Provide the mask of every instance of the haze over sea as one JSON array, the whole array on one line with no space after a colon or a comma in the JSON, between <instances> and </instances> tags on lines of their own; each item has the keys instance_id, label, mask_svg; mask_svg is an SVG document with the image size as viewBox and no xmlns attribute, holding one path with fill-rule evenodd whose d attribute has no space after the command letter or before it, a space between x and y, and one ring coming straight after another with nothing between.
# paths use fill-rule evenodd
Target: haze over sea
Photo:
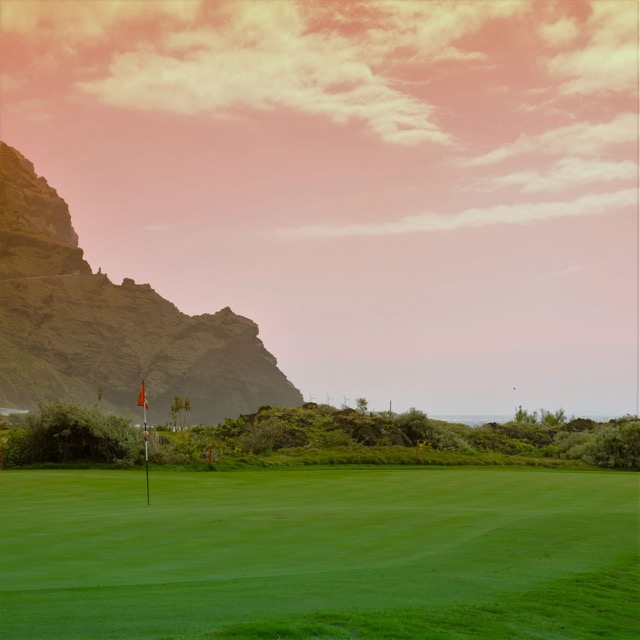
<instances>
[{"instance_id":1,"label":"haze over sea","mask_svg":"<svg viewBox=\"0 0 640 640\"><path fill-rule=\"evenodd\" d=\"M477 426L491 422L504 423L514 419L514 414L510 415L429 415L429 417L436 419L454 423L460 423L472 426ZM606 422L611 419L616 418L621 416L605 415L583 415L575 416L569 415L566 420L579 417L591 419L597 422Z\"/></svg>"}]
</instances>

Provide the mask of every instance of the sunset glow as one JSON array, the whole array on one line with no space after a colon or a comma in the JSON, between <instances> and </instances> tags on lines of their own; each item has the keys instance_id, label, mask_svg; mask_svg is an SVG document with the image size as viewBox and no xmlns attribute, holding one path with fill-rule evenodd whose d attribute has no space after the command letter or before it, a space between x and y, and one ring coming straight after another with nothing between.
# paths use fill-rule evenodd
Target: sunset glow
<instances>
[{"instance_id":1,"label":"sunset glow","mask_svg":"<svg viewBox=\"0 0 640 640\"><path fill-rule=\"evenodd\" d=\"M636 0L368 0L303 2L291 0L2 0L0 7L0 138L23 153L67 202L87 261L119 284L125 276L150 285L186 314L213 313L226 306L258 323L262 340L306 399L340 405L366 396L372 409L417 407L431 414L513 414L515 407L565 409L568 415L619 415L638 412L638 4Z\"/></svg>"}]
</instances>

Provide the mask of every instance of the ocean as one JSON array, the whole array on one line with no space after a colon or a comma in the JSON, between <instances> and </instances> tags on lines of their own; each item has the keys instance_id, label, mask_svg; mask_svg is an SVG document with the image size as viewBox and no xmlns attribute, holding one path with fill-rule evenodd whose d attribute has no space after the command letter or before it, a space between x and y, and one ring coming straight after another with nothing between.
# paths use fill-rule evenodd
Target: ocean
<instances>
[{"instance_id":1,"label":"ocean","mask_svg":"<svg viewBox=\"0 0 640 640\"><path fill-rule=\"evenodd\" d=\"M430 418L447 421L448 422L465 424L471 426L478 426L489 422L504 423L508 422L514 419L514 414L504 415L434 415L428 414ZM567 422L575 417L579 417L588 418L598 422L606 422L611 419L616 418L621 416L605 415L593 415L579 416L567 415Z\"/></svg>"}]
</instances>

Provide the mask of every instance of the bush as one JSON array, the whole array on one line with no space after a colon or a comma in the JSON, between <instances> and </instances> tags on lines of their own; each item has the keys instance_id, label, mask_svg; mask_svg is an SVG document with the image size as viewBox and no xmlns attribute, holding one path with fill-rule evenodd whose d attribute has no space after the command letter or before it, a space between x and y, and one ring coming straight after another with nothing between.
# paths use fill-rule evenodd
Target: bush
<instances>
[{"instance_id":1,"label":"bush","mask_svg":"<svg viewBox=\"0 0 640 640\"><path fill-rule=\"evenodd\" d=\"M42 463L66 463L80 461L90 461L106 463L114 463L125 466L131 466L141 454L141 434L131 426L129 420L110 414L105 414L97 407L88 408L78 404L67 404L60 402L54 402L47 404L42 404L38 413L28 415L24 422L11 430L7 444L7 464L14 466Z\"/></svg>"},{"instance_id":2,"label":"bush","mask_svg":"<svg viewBox=\"0 0 640 640\"><path fill-rule=\"evenodd\" d=\"M511 438L503 432L494 430L493 423L476 429L468 435L467 440L473 446L486 451L493 451L502 454L524 456L530 457L540 455L538 449L530 443L513 438Z\"/></svg>"},{"instance_id":3,"label":"bush","mask_svg":"<svg viewBox=\"0 0 640 640\"><path fill-rule=\"evenodd\" d=\"M284 421L274 416L270 416L266 419L258 421L238 437L238 446L246 453L260 454L285 448L305 446L309 441L307 435L300 429L292 428Z\"/></svg>"},{"instance_id":4,"label":"bush","mask_svg":"<svg viewBox=\"0 0 640 640\"><path fill-rule=\"evenodd\" d=\"M472 449L465 440L453 429L436 421L430 420L424 412L412 408L408 411L397 416L394 422L394 427L402 432L409 446L413 445L418 441L438 451L447 451L468 452Z\"/></svg>"},{"instance_id":5,"label":"bush","mask_svg":"<svg viewBox=\"0 0 640 640\"><path fill-rule=\"evenodd\" d=\"M591 419L587 418L574 418L568 422L563 424L560 428L560 431L573 432L579 432L592 431L598 427L598 423Z\"/></svg>"},{"instance_id":6,"label":"bush","mask_svg":"<svg viewBox=\"0 0 640 640\"><path fill-rule=\"evenodd\" d=\"M587 463L602 467L635 470L640 470L640 421L626 422L605 427L595 435L586 447L583 458Z\"/></svg>"},{"instance_id":7,"label":"bush","mask_svg":"<svg viewBox=\"0 0 640 640\"><path fill-rule=\"evenodd\" d=\"M586 431L571 431L569 432L559 432L555 437L555 446L559 457L567 459L582 459L590 442L594 437L593 433Z\"/></svg>"},{"instance_id":8,"label":"bush","mask_svg":"<svg viewBox=\"0 0 640 640\"><path fill-rule=\"evenodd\" d=\"M502 424L494 423L489 423L481 429L489 429L496 433L502 434L512 440L517 440L538 447L549 445L553 443L555 433L553 428L546 425L528 422L520 422L514 421Z\"/></svg>"}]
</instances>

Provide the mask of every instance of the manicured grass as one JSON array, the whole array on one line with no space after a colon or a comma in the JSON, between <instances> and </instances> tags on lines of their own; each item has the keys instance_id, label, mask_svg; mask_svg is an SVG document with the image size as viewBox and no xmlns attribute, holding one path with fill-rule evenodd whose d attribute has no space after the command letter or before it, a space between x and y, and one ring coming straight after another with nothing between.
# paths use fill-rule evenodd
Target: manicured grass
<instances>
[{"instance_id":1,"label":"manicured grass","mask_svg":"<svg viewBox=\"0 0 640 640\"><path fill-rule=\"evenodd\" d=\"M151 470L151 506L147 506L144 471L49 470L0 472L0 637L15 640L94 638L177 640L213 638L416 638L636 638L638 572L631 565L638 552L638 474L619 472L453 467L347 469L340 467L224 473L183 473Z\"/></svg>"}]
</instances>

